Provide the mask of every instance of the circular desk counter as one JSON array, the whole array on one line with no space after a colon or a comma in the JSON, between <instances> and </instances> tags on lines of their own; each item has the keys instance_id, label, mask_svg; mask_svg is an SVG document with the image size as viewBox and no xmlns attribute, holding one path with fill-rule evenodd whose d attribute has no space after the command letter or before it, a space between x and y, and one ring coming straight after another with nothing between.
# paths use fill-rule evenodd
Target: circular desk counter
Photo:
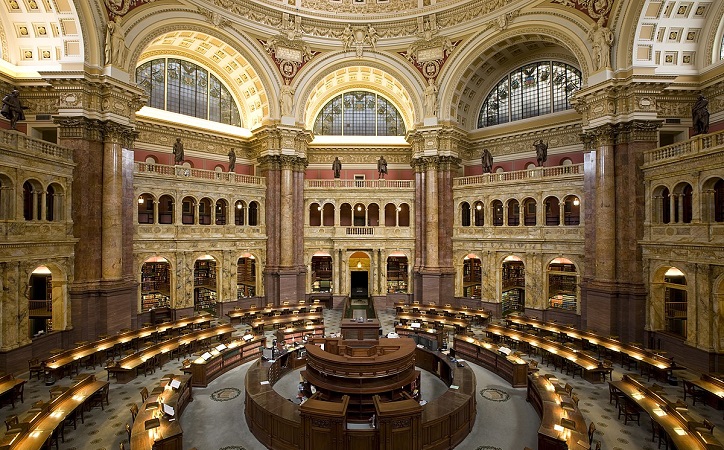
<instances>
[{"instance_id":1,"label":"circular desk counter","mask_svg":"<svg viewBox=\"0 0 724 450\"><path fill-rule=\"evenodd\" d=\"M273 388L273 384L286 372L305 364L305 360L292 355L285 360L286 367L282 367L282 358L272 361L257 360L249 369L246 378L245 417L250 430L259 441L270 449L292 449L317 450L321 448L380 449L404 448L414 450L450 449L461 442L471 431L476 418L476 381L472 370L466 365L459 366L450 362L446 355L413 346L416 365L434 374L450 387L440 396L422 406L415 400L407 399L398 401L382 402L378 396L373 396L376 409L374 426L347 421L348 395L343 395L341 401L333 402L320 400L317 393L303 404L298 405L279 395Z\"/></svg>"}]
</instances>

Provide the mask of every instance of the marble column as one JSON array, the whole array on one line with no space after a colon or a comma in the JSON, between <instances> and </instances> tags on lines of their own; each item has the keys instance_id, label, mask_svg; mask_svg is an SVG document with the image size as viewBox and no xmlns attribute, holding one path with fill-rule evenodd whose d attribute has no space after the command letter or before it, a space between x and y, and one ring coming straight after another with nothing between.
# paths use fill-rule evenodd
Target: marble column
<instances>
[{"instance_id":1,"label":"marble column","mask_svg":"<svg viewBox=\"0 0 724 450\"><path fill-rule=\"evenodd\" d=\"M425 251L426 255L426 261L425 266L429 269L439 267L438 255L439 251L438 242L438 230L437 223L439 218L438 213L438 204L437 171L438 163L436 159L429 158L426 162L426 183L425 187L426 207L425 211L427 226L425 231L426 239Z\"/></svg>"},{"instance_id":2,"label":"marble column","mask_svg":"<svg viewBox=\"0 0 724 450\"><path fill-rule=\"evenodd\" d=\"M287 157L282 157L281 163L280 186L280 246L281 250L280 259L280 265L284 267L288 267L292 265L294 261L293 255L294 251L293 246L294 241L293 237L293 225L294 219L293 212L293 167L294 159Z\"/></svg>"},{"instance_id":3,"label":"marble column","mask_svg":"<svg viewBox=\"0 0 724 450\"><path fill-rule=\"evenodd\" d=\"M103 146L102 207L102 279L107 280L119 280L122 276L123 253L122 242L123 231L122 226L122 202L123 198L122 191L122 152L121 135L117 129L109 126L106 130Z\"/></svg>"}]
</instances>

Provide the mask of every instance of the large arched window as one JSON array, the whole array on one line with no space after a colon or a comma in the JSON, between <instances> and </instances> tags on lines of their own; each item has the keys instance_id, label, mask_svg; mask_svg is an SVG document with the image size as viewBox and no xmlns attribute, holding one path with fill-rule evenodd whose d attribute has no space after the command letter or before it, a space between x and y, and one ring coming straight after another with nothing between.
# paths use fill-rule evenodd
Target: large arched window
<instances>
[{"instance_id":1,"label":"large arched window","mask_svg":"<svg viewBox=\"0 0 724 450\"><path fill-rule=\"evenodd\" d=\"M581 71L565 63L554 61L542 61L528 64L518 68L507 75L491 90L484 102L479 115L478 122L478 128L500 124L564 110L572 108L569 102L570 94L581 87L582 81Z\"/></svg>"},{"instance_id":2,"label":"large arched window","mask_svg":"<svg viewBox=\"0 0 724 450\"><path fill-rule=\"evenodd\" d=\"M144 89L149 98L148 106L194 117L241 127L240 115L236 104L231 94L219 80L207 70L189 61L169 58L162 58L145 62L136 68L136 77L138 85Z\"/></svg>"},{"instance_id":3,"label":"large arched window","mask_svg":"<svg viewBox=\"0 0 724 450\"><path fill-rule=\"evenodd\" d=\"M315 120L313 132L317 135L389 136L404 136L406 131L402 117L396 107L386 99L373 92L359 91L354 91L341 94L328 102L322 109Z\"/></svg>"}]
</instances>

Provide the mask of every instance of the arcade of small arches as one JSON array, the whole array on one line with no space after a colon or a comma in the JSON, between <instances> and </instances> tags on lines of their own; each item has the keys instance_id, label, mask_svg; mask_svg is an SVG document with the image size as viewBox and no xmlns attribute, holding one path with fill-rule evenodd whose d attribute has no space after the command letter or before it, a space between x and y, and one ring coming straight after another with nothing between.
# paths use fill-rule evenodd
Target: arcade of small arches
<instances>
[{"instance_id":1,"label":"arcade of small arches","mask_svg":"<svg viewBox=\"0 0 724 450\"><path fill-rule=\"evenodd\" d=\"M164 194L158 196L148 193L141 193L137 199L137 223L142 224L222 225L251 226L259 226L262 213L260 203L254 200L234 200L222 198L214 200L208 197L197 198L193 196L184 196L181 201L181 209L173 207L178 203L174 195ZM230 205L233 205L233 223L231 215Z\"/></svg>"},{"instance_id":2,"label":"arcade of small arches","mask_svg":"<svg viewBox=\"0 0 724 450\"><path fill-rule=\"evenodd\" d=\"M333 226L374 227L382 225L388 227L410 227L410 206L406 203L395 204L387 203L382 210L377 203L357 203L353 204L347 203L342 203L339 208L339 215L334 203L321 203L314 202L309 205L309 226L315 227L324 226Z\"/></svg>"},{"instance_id":3,"label":"arcade of small arches","mask_svg":"<svg viewBox=\"0 0 724 450\"><path fill-rule=\"evenodd\" d=\"M481 200L463 201L459 204L460 218L460 227L480 227L485 226L485 210L489 213L488 225L497 226L535 226L539 225L550 226L575 226L581 224L581 201L577 195L566 195L562 200L555 196L544 197L542 203L546 208L538 208L539 200L529 197L519 200L514 198L504 201L497 199L486 202Z\"/></svg>"},{"instance_id":4,"label":"arcade of small arches","mask_svg":"<svg viewBox=\"0 0 724 450\"><path fill-rule=\"evenodd\" d=\"M23 181L21 191L16 191L17 184L7 175L0 173L0 219L14 219L16 214L22 213L22 218L26 221L39 221L56 222L65 220L65 215L69 208L65 194L66 190L64 182L55 180L42 182L34 177ZM15 210L18 202L22 205L22 209Z\"/></svg>"},{"instance_id":5,"label":"arcade of small arches","mask_svg":"<svg viewBox=\"0 0 724 450\"><path fill-rule=\"evenodd\" d=\"M664 224L676 223L709 222L724 222L724 178L714 177L704 181L700 187L695 190L690 183L684 181L676 183L673 187L664 185L658 185L652 190L653 196L653 223Z\"/></svg>"}]
</instances>

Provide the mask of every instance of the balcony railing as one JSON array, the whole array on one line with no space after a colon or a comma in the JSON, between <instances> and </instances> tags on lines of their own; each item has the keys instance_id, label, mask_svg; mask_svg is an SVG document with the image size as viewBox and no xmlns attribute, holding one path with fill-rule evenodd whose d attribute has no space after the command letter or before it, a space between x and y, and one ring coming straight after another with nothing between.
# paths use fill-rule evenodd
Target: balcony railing
<instances>
[{"instance_id":1,"label":"balcony railing","mask_svg":"<svg viewBox=\"0 0 724 450\"><path fill-rule=\"evenodd\" d=\"M346 230L346 234L349 235L374 235L374 228L372 227L347 227Z\"/></svg>"},{"instance_id":2,"label":"balcony railing","mask_svg":"<svg viewBox=\"0 0 724 450\"><path fill-rule=\"evenodd\" d=\"M49 142L32 138L20 133L4 130L0 130L0 148L8 148L21 153L28 157L36 157L43 158L48 156L72 162L73 158L73 153L71 149L65 148Z\"/></svg>"},{"instance_id":3,"label":"balcony railing","mask_svg":"<svg viewBox=\"0 0 724 450\"><path fill-rule=\"evenodd\" d=\"M713 133L704 135L698 135L693 137L688 140L652 150L645 153L645 164L655 163L684 156L690 156L699 152L706 151L724 145L724 130Z\"/></svg>"},{"instance_id":4,"label":"balcony railing","mask_svg":"<svg viewBox=\"0 0 724 450\"><path fill-rule=\"evenodd\" d=\"M384 180L386 179L370 180L330 179L316 180L305 180L306 188L314 188L333 189L337 188L352 189L368 188L381 189L412 189L414 186L414 181L410 180Z\"/></svg>"},{"instance_id":5,"label":"balcony railing","mask_svg":"<svg viewBox=\"0 0 724 450\"><path fill-rule=\"evenodd\" d=\"M532 180L563 178L571 176L583 176L583 164L576 164L574 165L547 167L538 167L531 169L516 171L497 173L493 173L457 178L453 179L453 186L457 187L474 185L489 184L511 181Z\"/></svg>"},{"instance_id":6,"label":"balcony railing","mask_svg":"<svg viewBox=\"0 0 724 450\"><path fill-rule=\"evenodd\" d=\"M262 177L248 175L191 168L186 168L178 165L172 166L142 162L134 162L134 174L156 174L162 177L180 180L187 179L194 179L236 184L248 184L264 186L266 180Z\"/></svg>"}]
</instances>

